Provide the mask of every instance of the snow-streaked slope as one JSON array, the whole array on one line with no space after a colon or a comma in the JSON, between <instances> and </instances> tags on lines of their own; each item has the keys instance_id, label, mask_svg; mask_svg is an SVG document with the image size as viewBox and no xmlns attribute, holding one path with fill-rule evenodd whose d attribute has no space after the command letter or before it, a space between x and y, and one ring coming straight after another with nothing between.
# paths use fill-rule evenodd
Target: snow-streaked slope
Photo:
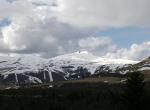
<instances>
[{"instance_id":1,"label":"snow-streaked slope","mask_svg":"<svg viewBox=\"0 0 150 110\"><path fill-rule=\"evenodd\" d=\"M61 55L57 57L50 59L49 64L46 65L49 65L48 68L50 71L54 71L55 70L59 71L63 73L65 73L66 68L70 69L68 70L70 71L74 71L78 69L80 67L87 69L87 71L91 73L92 74L94 74L97 69L102 66L104 67L102 68L106 70L105 71L111 70L112 71L116 71L114 70L118 67L126 66L126 64L134 64L138 62L136 61L127 60L121 59L109 59L96 56L91 53L90 53L86 51L80 51L73 53L69 54ZM68 76L72 74L75 74L76 73L71 73L71 74L67 73L64 77ZM104 66L105 64L105 68Z\"/></svg>"},{"instance_id":2,"label":"snow-streaked slope","mask_svg":"<svg viewBox=\"0 0 150 110\"><path fill-rule=\"evenodd\" d=\"M75 69L80 66L88 68L89 72L94 73L95 69L100 65L108 65L114 68L117 66L127 64L133 64L138 63L135 61L119 59L109 59L103 58L96 56L93 55L93 54L86 51L84 51L78 52L80 51L73 53L69 54L61 55L60 56L49 59L44 59L40 57L36 56L30 56L16 57L4 56L0 56L0 73L3 74L9 74L13 73L17 74L27 72L27 71L38 72L39 70L44 68L44 65L50 66L49 71L58 70L62 71L61 70L61 68L65 66L74 66L74 70Z\"/></svg>"},{"instance_id":3,"label":"snow-streaked slope","mask_svg":"<svg viewBox=\"0 0 150 110\"><path fill-rule=\"evenodd\" d=\"M101 57L95 56L91 53L90 53L87 51L79 51L74 53L62 55L51 59L54 60L59 60L57 61L64 60L71 60L83 62L87 62L96 63L101 65L112 64L122 64L120 65L127 64L134 64L139 62L137 61L122 59L110 59Z\"/></svg>"},{"instance_id":4,"label":"snow-streaked slope","mask_svg":"<svg viewBox=\"0 0 150 110\"><path fill-rule=\"evenodd\" d=\"M0 73L2 74L6 74L17 73L15 74L23 73L29 71L37 72L40 68L42 68L44 64L45 64L47 60L36 56L31 56L17 57L1 56L0 59L0 71L1 69ZM2 71L3 70L5 71Z\"/></svg>"},{"instance_id":5,"label":"snow-streaked slope","mask_svg":"<svg viewBox=\"0 0 150 110\"><path fill-rule=\"evenodd\" d=\"M148 57L148 58L135 65L136 66L138 67L140 71L149 70L150 70L150 57Z\"/></svg>"},{"instance_id":6,"label":"snow-streaked slope","mask_svg":"<svg viewBox=\"0 0 150 110\"><path fill-rule=\"evenodd\" d=\"M150 71L150 57L147 58L135 64L124 67L118 69L117 72L121 73L125 73L130 72L139 71L143 73L149 73Z\"/></svg>"},{"instance_id":7,"label":"snow-streaked slope","mask_svg":"<svg viewBox=\"0 0 150 110\"><path fill-rule=\"evenodd\" d=\"M128 66L128 64L134 64L138 62L134 61L121 59L109 59L96 56L86 51L80 51L72 53L63 55L48 59L44 59L37 56L29 56L15 57L11 57L7 56L5 57L0 56L0 81L5 82L14 82L19 83L17 82L26 83L40 83L53 81L66 80L73 80L81 78L87 77L98 72L98 73L102 73L104 72L110 74L108 73L113 73L117 70L116 69Z\"/></svg>"},{"instance_id":8,"label":"snow-streaked slope","mask_svg":"<svg viewBox=\"0 0 150 110\"><path fill-rule=\"evenodd\" d=\"M18 77L20 75L21 78L25 77L24 78L29 82L36 83L34 82L42 83L41 80L33 76L26 74L24 73L38 73L39 69L43 68L44 64L48 61L47 60L36 56L28 56L16 57L4 56L0 56L0 75L2 80L12 79L15 81L12 81L17 83L20 82Z\"/></svg>"}]
</instances>

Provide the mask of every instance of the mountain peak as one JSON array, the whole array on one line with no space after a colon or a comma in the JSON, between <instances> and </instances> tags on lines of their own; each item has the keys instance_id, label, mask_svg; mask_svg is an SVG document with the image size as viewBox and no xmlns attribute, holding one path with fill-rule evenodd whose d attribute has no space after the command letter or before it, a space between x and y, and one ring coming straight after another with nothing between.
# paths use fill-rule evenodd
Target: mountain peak
<instances>
[{"instance_id":1,"label":"mountain peak","mask_svg":"<svg viewBox=\"0 0 150 110\"><path fill-rule=\"evenodd\" d=\"M77 51L77 52L66 54L58 56L54 58L51 59L57 61L63 61L61 60L66 61L76 61L80 62L78 61L84 62L82 61L86 62L98 64L104 65L107 64L117 64L121 65L126 64L134 64L139 62L125 59L113 59L101 57L95 55L87 51Z\"/></svg>"},{"instance_id":2,"label":"mountain peak","mask_svg":"<svg viewBox=\"0 0 150 110\"><path fill-rule=\"evenodd\" d=\"M82 54L89 54L89 52L87 51L78 51L75 53Z\"/></svg>"},{"instance_id":3,"label":"mountain peak","mask_svg":"<svg viewBox=\"0 0 150 110\"><path fill-rule=\"evenodd\" d=\"M84 77L86 77L92 74L96 74L97 69L100 73L104 72L111 73L116 71L117 67L118 68L128 67L128 63L129 64L132 64L140 70L142 71L144 70L148 70L149 68L149 59L139 63L135 61L123 59L113 59L96 56L93 54L87 51L77 51L79 52L70 53L63 55L58 56L53 58L47 59L40 58L39 56L35 56L33 55L29 56L9 57L0 57L0 69L1 67L0 75L0 79L5 82L11 82L12 80L17 83L20 81L21 82L26 83L30 82L35 83L39 83L52 81L63 80L69 80L78 79ZM125 75L126 71L120 71L119 70L120 74L124 73ZM127 68L128 72L130 70Z\"/></svg>"}]
</instances>

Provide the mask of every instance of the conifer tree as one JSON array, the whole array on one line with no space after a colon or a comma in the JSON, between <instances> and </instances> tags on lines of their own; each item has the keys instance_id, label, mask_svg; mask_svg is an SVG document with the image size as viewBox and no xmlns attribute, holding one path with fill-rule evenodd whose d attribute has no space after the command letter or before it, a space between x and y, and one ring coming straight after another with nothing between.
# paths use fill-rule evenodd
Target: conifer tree
<instances>
[{"instance_id":1,"label":"conifer tree","mask_svg":"<svg viewBox=\"0 0 150 110\"><path fill-rule=\"evenodd\" d=\"M145 92L144 88L145 90L144 85L145 85L144 82L144 75L142 73L138 72L132 72L134 73L129 73L126 84L126 88L124 90L123 100L125 105L125 108L128 110L142 110L143 104L144 103L143 100L144 90Z\"/></svg>"}]
</instances>

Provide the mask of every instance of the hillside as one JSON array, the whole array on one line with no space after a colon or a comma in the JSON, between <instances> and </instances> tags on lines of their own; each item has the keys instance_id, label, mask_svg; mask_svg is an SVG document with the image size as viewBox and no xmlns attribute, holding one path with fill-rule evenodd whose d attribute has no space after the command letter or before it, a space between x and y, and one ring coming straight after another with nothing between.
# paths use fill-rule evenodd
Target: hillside
<instances>
[{"instance_id":1,"label":"hillside","mask_svg":"<svg viewBox=\"0 0 150 110\"><path fill-rule=\"evenodd\" d=\"M85 78L95 74L106 74L112 76L122 74L126 74L127 72L131 72L136 70L145 71L149 71L149 58L140 62L130 60L120 59L109 59L96 56L86 51L80 51L72 53L58 56L53 58L47 59L42 58L35 56L14 57L4 56L6 57L0 57L0 83L5 84L32 84L47 83L55 81L76 80Z\"/></svg>"}]
</instances>

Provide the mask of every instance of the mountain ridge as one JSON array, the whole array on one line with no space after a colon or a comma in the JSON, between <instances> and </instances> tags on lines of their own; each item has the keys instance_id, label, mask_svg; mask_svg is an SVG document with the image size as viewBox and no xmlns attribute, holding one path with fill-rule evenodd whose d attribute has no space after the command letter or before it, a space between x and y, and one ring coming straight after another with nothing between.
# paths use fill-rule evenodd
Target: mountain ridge
<instances>
[{"instance_id":1,"label":"mountain ridge","mask_svg":"<svg viewBox=\"0 0 150 110\"><path fill-rule=\"evenodd\" d=\"M0 82L3 83L17 83L21 84L28 83L45 83L54 81L69 80L75 80L84 78L89 76L93 74L102 73L112 74L114 73L125 74L128 72L130 72L125 69L126 68L137 64L141 62L121 59L109 59L96 56L93 55L93 54L86 51L80 51L72 53L58 56L53 58L47 59L41 58L36 56L18 57L0 57Z\"/></svg>"}]
</instances>

